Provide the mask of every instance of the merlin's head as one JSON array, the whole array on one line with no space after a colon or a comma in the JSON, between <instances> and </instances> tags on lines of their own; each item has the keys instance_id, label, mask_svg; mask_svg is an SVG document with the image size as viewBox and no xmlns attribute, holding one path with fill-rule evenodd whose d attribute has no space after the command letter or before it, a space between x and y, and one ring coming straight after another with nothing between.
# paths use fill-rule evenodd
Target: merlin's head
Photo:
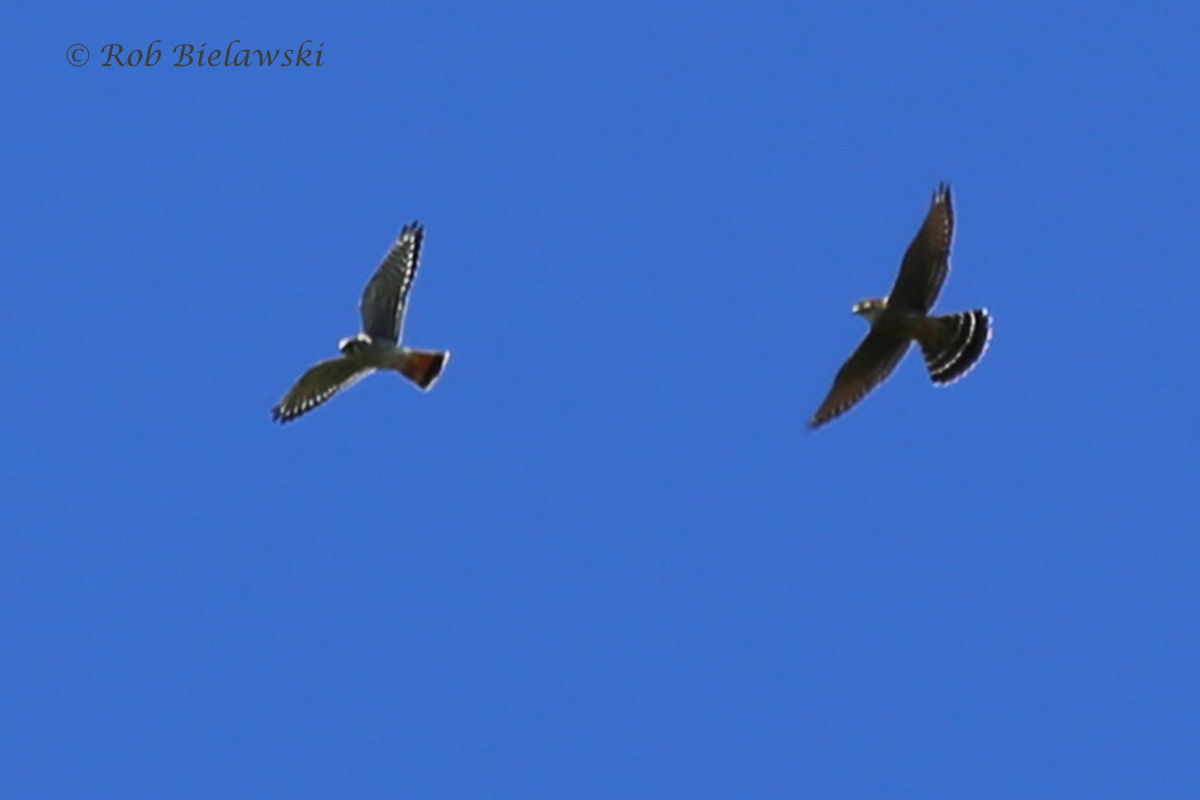
<instances>
[{"instance_id":1,"label":"merlin's head","mask_svg":"<svg viewBox=\"0 0 1200 800\"><path fill-rule=\"evenodd\" d=\"M881 312L887 307L887 299L871 298L860 301L852 307L853 313L862 316L869 322L874 323Z\"/></svg>"}]
</instances>

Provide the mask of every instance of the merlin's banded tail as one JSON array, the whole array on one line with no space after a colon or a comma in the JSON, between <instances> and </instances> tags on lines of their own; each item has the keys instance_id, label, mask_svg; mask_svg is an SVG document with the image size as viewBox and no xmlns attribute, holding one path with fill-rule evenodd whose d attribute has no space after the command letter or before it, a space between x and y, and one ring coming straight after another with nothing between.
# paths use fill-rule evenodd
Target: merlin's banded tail
<instances>
[{"instance_id":1,"label":"merlin's banded tail","mask_svg":"<svg viewBox=\"0 0 1200 800\"><path fill-rule=\"evenodd\" d=\"M399 372L423 390L429 390L439 377L450 356L448 351L427 351L410 349L405 352L404 363L398 368Z\"/></svg>"},{"instance_id":2,"label":"merlin's banded tail","mask_svg":"<svg viewBox=\"0 0 1200 800\"><path fill-rule=\"evenodd\" d=\"M991 319L985 308L971 311L929 318L936 327L933 336L920 336L920 345L927 368L934 383L941 385L949 384L961 378L974 367L986 350L992 331Z\"/></svg>"}]
</instances>

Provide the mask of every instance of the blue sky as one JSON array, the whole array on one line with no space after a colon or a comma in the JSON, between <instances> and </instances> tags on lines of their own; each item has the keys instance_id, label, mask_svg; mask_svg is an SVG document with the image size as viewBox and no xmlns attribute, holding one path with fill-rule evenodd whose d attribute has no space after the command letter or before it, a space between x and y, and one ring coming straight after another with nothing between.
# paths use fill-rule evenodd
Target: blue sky
<instances>
[{"instance_id":1,"label":"blue sky","mask_svg":"<svg viewBox=\"0 0 1200 800\"><path fill-rule=\"evenodd\" d=\"M1200 790L1200 563L1196 359L1200 201L1199 9L1193 3L607 3L402 3L360 8L213 2L193 11L88 2L8 11L1 254L6 267L0 558L0 796L18 798L314 797L997 798L1195 797ZM954 185L958 228L942 311L988 306L997 323L990 351L965 381L935 390L914 354L859 408L814 434L803 428L865 328L849 306L885 292L940 180ZM357 330L360 291L401 226L417 218L428 231L405 334L410 345L454 351L441 383L424 395L394 375L375 376L286 428L271 423L270 408L304 369ZM225 47L322 47L321 67L172 67L174 45ZM154 67L101 67L105 43L140 49L156 39L165 54ZM63 56L77 42L92 58L75 68Z\"/></svg>"}]
</instances>

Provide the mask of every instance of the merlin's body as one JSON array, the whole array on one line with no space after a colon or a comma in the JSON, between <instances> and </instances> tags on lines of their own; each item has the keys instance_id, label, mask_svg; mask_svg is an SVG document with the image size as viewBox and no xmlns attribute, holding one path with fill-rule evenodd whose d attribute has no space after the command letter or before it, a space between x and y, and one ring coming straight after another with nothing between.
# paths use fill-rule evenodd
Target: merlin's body
<instances>
[{"instance_id":1,"label":"merlin's body","mask_svg":"<svg viewBox=\"0 0 1200 800\"><path fill-rule=\"evenodd\" d=\"M839 371L828 395L809 423L811 428L817 428L849 410L889 376L915 340L920 346L931 378L938 385L949 384L962 377L978 362L989 342L992 325L986 309L936 316L930 314L949 270L949 256L953 233L953 211L949 186L943 183L936 192L924 223L906 252L895 285L887 298L862 300L852 309L872 325L866 337Z\"/></svg>"}]
</instances>

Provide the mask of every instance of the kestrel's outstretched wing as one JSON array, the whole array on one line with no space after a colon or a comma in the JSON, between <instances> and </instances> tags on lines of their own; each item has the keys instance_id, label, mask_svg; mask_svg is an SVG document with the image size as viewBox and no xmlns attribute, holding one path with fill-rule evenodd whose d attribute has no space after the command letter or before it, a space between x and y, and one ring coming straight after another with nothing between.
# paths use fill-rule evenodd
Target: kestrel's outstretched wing
<instances>
[{"instance_id":1,"label":"kestrel's outstretched wing","mask_svg":"<svg viewBox=\"0 0 1200 800\"><path fill-rule=\"evenodd\" d=\"M407 296L417 270L424 228L418 223L414 222L404 227L364 291L360 306L364 332L372 338L398 342L401 337Z\"/></svg>"},{"instance_id":2,"label":"kestrel's outstretched wing","mask_svg":"<svg viewBox=\"0 0 1200 800\"><path fill-rule=\"evenodd\" d=\"M809 423L810 428L815 429L849 410L889 376L909 348L910 340L872 329L837 374L830 392Z\"/></svg>"},{"instance_id":3,"label":"kestrel's outstretched wing","mask_svg":"<svg viewBox=\"0 0 1200 800\"><path fill-rule=\"evenodd\" d=\"M896 282L888 298L888 302L892 307L916 310L927 314L935 303L949 270L949 257L953 233L953 214L950 187L943 182L935 192L931 206L922 227L906 251Z\"/></svg>"},{"instance_id":4,"label":"kestrel's outstretched wing","mask_svg":"<svg viewBox=\"0 0 1200 800\"><path fill-rule=\"evenodd\" d=\"M374 368L366 367L343 356L321 362L309 369L296 383L273 410L273 419L282 422L287 422L298 417L328 400L336 393L351 386L358 381L374 372Z\"/></svg>"}]
</instances>

